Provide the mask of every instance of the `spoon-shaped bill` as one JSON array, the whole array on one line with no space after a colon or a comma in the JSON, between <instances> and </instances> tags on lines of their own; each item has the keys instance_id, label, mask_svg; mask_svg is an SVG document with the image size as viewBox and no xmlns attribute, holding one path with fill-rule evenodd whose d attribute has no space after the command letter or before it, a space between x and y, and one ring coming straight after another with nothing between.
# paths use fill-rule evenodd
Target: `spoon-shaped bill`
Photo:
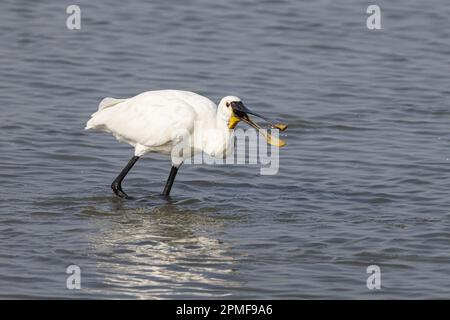
<instances>
[{"instance_id":1,"label":"spoon-shaped bill","mask_svg":"<svg viewBox=\"0 0 450 320\"><path fill-rule=\"evenodd\" d=\"M239 101L240 102L232 102L231 106L232 106L234 112L237 116L242 118L242 119L246 117L247 119L249 114L253 115L262 119L269 123L272 128L275 128L281 130L279 131L284 131L288 126L287 124L279 123L268 118L258 113L252 111L247 108L243 103Z\"/></svg>"},{"instance_id":2,"label":"spoon-shaped bill","mask_svg":"<svg viewBox=\"0 0 450 320\"><path fill-rule=\"evenodd\" d=\"M254 123L251 119L247 117L248 118L242 118L242 120L254 128L261 134L263 135L267 142L267 143L278 147L282 147L286 145L286 142L273 136L269 133L268 133L266 129L261 128L258 124Z\"/></svg>"}]
</instances>

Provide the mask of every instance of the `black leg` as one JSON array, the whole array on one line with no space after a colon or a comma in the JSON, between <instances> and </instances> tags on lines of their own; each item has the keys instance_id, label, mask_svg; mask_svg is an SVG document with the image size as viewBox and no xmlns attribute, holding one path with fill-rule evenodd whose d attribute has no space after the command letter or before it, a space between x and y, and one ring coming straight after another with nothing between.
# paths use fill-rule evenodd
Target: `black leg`
<instances>
[{"instance_id":1,"label":"black leg","mask_svg":"<svg viewBox=\"0 0 450 320\"><path fill-rule=\"evenodd\" d=\"M174 166L172 166L169 176L162 194L164 196L169 196L175 177L178 171L178 168Z\"/></svg>"},{"instance_id":2,"label":"black leg","mask_svg":"<svg viewBox=\"0 0 450 320\"><path fill-rule=\"evenodd\" d=\"M133 156L126 166L125 167L113 182L111 185L111 187L114 193L118 196L122 198L129 198L129 197L122 189L121 183L130 170L132 168L139 158L138 156Z\"/></svg>"}]
</instances>

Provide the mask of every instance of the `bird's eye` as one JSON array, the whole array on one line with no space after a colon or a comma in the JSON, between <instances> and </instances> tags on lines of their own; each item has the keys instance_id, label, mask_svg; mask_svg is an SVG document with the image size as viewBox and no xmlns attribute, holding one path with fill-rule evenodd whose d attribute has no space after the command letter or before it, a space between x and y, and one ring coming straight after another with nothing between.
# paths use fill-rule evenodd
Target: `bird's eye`
<instances>
[{"instance_id":1,"label":"bird's eye","mask_svg":"<svg viewBox=\"0 0 450 320\"><path fill-rule=\"evenodd\" d=\"M229 107L230 107L230 102L226 102L226 106Z\"/></svg>"}]
</instances>

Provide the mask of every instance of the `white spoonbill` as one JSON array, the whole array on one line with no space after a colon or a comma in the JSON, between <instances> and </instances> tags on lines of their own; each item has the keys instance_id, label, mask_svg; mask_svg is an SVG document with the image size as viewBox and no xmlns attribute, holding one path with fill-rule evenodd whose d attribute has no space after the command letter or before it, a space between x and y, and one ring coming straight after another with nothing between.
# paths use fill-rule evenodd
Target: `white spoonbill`
<instances>
[{"instance_id":1,"label":"white spoonbill","mask_svg":"<svg viewBox=\"0 0 450 320\"><path fill-rule=\"evenodd\" d=\"M236 124L242 120L263 134L268 143L280 147L286 144L283 141L273 137L251 120L247 114L255 115L269 122L272 127L284 131L288 125L272 123L266 118L247 109L238 97L232 96L223 97L217 107L210 99L192 92L175 90L147 91L131 98L125 99L106 98L101 101L97 112L92 115L85 128L111 133L117 140L128 143L134 147L134 155L125 167L113 182L111 188L116 195L123 198L128 198L121 185L124 178L140 157L149 152L171 155L172 167L162 195L168 196L172 187L178 169L184 160L200 152L204 152L212 156L223 156L231 151L230 144ZM181 145L185 146L181 150L189 149L189 153L176 150Z\"/></svg>"}]
</instances>

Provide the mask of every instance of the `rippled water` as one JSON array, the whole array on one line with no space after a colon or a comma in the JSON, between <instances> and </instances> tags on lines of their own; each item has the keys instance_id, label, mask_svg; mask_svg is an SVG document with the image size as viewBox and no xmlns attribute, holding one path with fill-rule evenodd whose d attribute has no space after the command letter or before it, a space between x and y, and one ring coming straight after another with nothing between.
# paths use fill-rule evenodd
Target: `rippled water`
<instances>
[{"instance_id":1,"label":"rippled water","mask_svg":"<svg viewBox=\"0 0 450 320\"><path fill-rule=\"evenodd\" d=\"M0 161L0 298L363 298L450 298L450 175L449 97L450 46L449 1L377 1L382 11L382 30L371 31L366 28L367 4L356 1L134 1L77 1L82 10L82 30L73 32L66 28L66 8L72 1L31 1L3 0L0 6L0 90L1 94ZM149 156L140 161L127 178L123 188L138 199L124 202L112 196L109 185L131 156L133 149L104 134L83 131L85 122L104 96L129 97L143 91L168 88L191 90L216 100L228 94L238 95L256 111L287 120L290 126L285 137L288 145L280 151L280 172L274 176L261 176L257 165L212 166L200 165L181 167L169 202L159 197L171 166L169 160L160 156ZM66 290L66 267L74 263L82 268L82 290ZM366 268L373 263L381 267L382 290L371 291L366 288Z\"/></svg>"}]
</instances>

